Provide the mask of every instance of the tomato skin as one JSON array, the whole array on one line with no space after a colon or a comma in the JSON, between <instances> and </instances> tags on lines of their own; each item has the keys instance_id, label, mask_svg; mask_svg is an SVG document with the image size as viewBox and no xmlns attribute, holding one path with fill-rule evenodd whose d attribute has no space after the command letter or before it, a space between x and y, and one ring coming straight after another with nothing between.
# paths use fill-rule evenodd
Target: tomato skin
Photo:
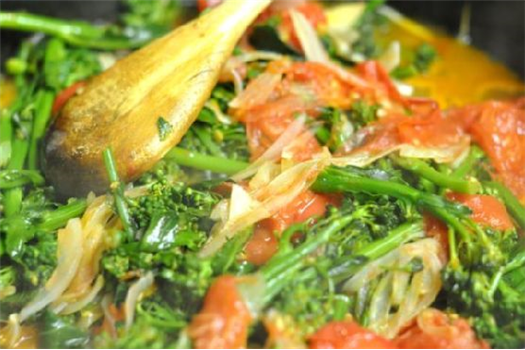
<instances>
[{"instance_id":1,"label":"tomato skin","mask_svg":"<svg viewBox=\"0 0 525 350\"><path fill-rule=\"evenodd\" d=\"M215 7L216 6L222 3L223 0L198 0L198 2L197 3L199 12L201 12L209 8Z\"/></svg>"},{"instance_id":2,"label":"tomato skin","mask_svg":"<svg viewBox=\"0 0 525 350\"><path fill-rule=\"evenodd\" d=\"M246 126L249 145L252 159L255 159L262 155L279 137L293 121L296 114L312 112L315 109L313 105L296 96L287 96L253 108L247 111ZM314 139L313 141L318 142Z\"/></svg>"},{"instance_id":3,"label":"tomato skin","mask_svg":"<svg viewBox=\"0 0 525 350\"><path fill-rule=\"evenodd\" d=\"M292 85L299 83L308 87L312 90L314 97L318 104L328 106L343 108L349 108L353 101L350 97L353 86L344 81L330 68L323 64L315 62L299 62L293 64L286 73L285 83Z\"/></svg>"},{"instance_id":4,"label":"tomato skin","mask_svg":"<svg viewBox=\"0 0 525 350\"><path fill-rule=\"evenodd\" d=\"M356 323L352 321L333 321L325 325L309 338L308 343L310 349L395 349L396 347L394 343L368 330L361 327Z\"/></svg>"},{"instance_id":5,"label":"tomato skin","mask_svg":"<svg viewBox=\"0 0 525 350\"><path fill-rule=\"evenodd\" d=\"M448 261L449 244L448 231L447 225L438 219L427 213L426 212L423 216L426 236L435 238L442 247L440 259L445 263Z\"/></svg>"},{"instance_id":6,"label":"tomato skin","mask_svg":"<svg viewBox=\"0 0 525 350\"><path fill-rule=\"evenodd\" d=\"M261 265L265 263L274 255L278 248L278 241L275 234L280 233L293 224L303 222L312 217L324 215L329 204L334 204L335 200L325 195L315 193L308 190L301 194L290 204L271 217L258 223L252 236L245 247L246 257L247 261L256 265Z\"/></svg>"},{"instance_id":7,"label":"tomato skin","mask_svg":"<svg viewBox=\"0 0 525 350\"><path fill-rule=\"evenodd\" d=\"M361 63L356 66L357 70L366 81L373 83L388 97L395 101L402 102L404 103L404 100L397 88L394 84L385 68L378 62L370 60Z\"/></svg>"},{"instance_id":8,"label":"tomato skin","mask_svg":"<svg viewBox=\"0 0 525 350\"><path fill-rule=\"evenodd\" d=\"M496 170L498 176L518 197L525 204L525 108L521 99L514 102L488 102L480 105L464 108L460 113L463 118L467 118L466 123L470 123L469 131L473 138L487 154Z\"/></svg>"},{"instance_id":9,"label":"tomato skin","mask_svg":"<svg viewBox=\"0 0 525 350\"><path fill-rule=\"evenodd\" d=\"M79 89L86 85L86 82L82 81L78 81L80 82L75 83L61 91L57 96L54 101L52 108L52 115L57 115L64 106L70 98L74 96Z\"/></svg>"},{"instance_id":10,"label":"tomato skin","mask_svg":"<svg viewBox=\"0 0 525 350\"><path fill-rule=\"evenodd\" d=\"M474 195L454 193L450 193L446 196L452 200L463 204L472 210L471 218L478 223L492 228L498 230L507 230L515 228L512 221L503 203L493 196L487 195Z\"/></svg>"},{"instance_id":11,"label":"tomato skin","mask_svg":"<svg viewBox=\"0 0 525 350\"><path fill-rule=\"evenodd\" d=\"M236 286L237 280L234 276L224 275L216 279L210 287L205 297L203 307L199 313L194 316L188 328L188 334L192 340L195 348L211 348L224 349L233 348L238 349L246 347L248 332L252 317Z\"/></svg>"},{"instance_id":12,"label":"tomato skin","mask_svg":"<svg viewBox=\"0 0 525 350\"><path fill-rule=\"evenodd\" d=\"M325 214L327 206L332 203L331 199L325 195L315 193L309 190L307 190L298 196L294 201L284 208L271 218L273 221L272 229L279 231L283 231L284 230L293 224L303 222L314 216L321 216Z\"/></svg>"},{"instance_id":13,"label":"tomato skin","mask_svg":"<svg viewBox=\"0 0 525 350\"><path fill-rule=\"evenodd\" d=\"M486 342L478 339L467 321L459 317L450 317L446 314L436 309L428 309L421 312L413 323L402 331L394 340L396 345L402 349L484 349L489 348Z\"/></svg>"},{"instance_id":14,"label":"tomato skin","mask_svg":"<svg viewBox=\"0 0 525 350\"><path fill-rule=\"evenodd\" d=\"M245 247L246 261L258 266L262 265L268 261L278 250L278 241L273 231L266 227L265 227L264 221L257 225L252 236Z\"/></svg>"}]
</instances>

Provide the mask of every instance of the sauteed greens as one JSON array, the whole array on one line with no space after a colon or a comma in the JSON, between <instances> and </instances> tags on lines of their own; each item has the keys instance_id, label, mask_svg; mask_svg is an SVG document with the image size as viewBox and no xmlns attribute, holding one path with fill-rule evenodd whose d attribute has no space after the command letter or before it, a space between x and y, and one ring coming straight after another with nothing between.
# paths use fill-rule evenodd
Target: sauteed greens
<instances>
[{"instance_id":1,"label":"sauteed greens","mask_svg":"<svg viewBox=\"0 0 525 350\"><path fill-rule=\"evenodd\" d=\"M70 97L74 96L91 76L101 73L121 57L159 37L183 21L183 9L178 1L127 0L118 23L103 25L54 19L23 13L0 13L0 28L38 33L22 41L16 56L7 60L1 82L0 147L0 341L1 347L100 348L298 348L519 348L525 346L525 102L522 83L505 69L469 47L402 17L380 2L341 4L299 1L275 2L250 28L223 69L220 79L198 118L175 148L137 181L125 185L120 179L111 148L102 153L111 184L106 193L60 201L41 172L46 131ZM485 68L484 80L467 70L458 72L457 54L476 59L472 69ZM157 121L160 140L175 129L163 115ZM198 1L200 11L211 11L221 1ZM506 99L497 101L486 91L495 91ZM466 79L454 82L450 75L463 75ZM443 84L463 84L443 91Z\"/></svg>"}]
</instances>

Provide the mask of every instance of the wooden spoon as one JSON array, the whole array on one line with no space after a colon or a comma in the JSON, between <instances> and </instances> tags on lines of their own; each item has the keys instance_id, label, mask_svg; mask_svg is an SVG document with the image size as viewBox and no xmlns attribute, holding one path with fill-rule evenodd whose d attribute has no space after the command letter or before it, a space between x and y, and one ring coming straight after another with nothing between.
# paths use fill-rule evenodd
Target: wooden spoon
<instances>
[{"instance_id":1,"label":"wooden spoon","mask_svg":"<svg viewBox=\"0 0 525 350\"><path fill-rule=\"evenodd\" d=\"M46 139L44 171L48 180L55 188L60 197L84 196L91 191L99 194L108 188L108 181L103 161L102 152L109 147L113 150L120 175L124 181L132 181L150 168L178 143L197 116L217 82L222 66L230 56L236 44L252 21L267 7L271 0L227 0L217 8L129 55L101 74L92 78L78 94L69 100L48 132ZM158 125L159 116L171 125L171 131L161 138Z\"/></svg>"}]
</instances>

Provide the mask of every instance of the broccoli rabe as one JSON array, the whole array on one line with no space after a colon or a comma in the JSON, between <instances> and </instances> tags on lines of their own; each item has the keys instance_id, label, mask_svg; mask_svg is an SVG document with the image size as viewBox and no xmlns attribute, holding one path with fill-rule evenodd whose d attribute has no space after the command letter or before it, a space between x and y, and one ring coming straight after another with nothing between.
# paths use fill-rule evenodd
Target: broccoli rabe
<instances>
[{"instance_id":1,"label":"broccoli rabe","mask_svg":"<svg viewBox=\"0 0 525 350\"><path fill-rule=\"evenodd\" d=\"M522 347L525 321L523 304L525 300L521 292L524 263L523 255L524 247L522 242L518 241L516 230L499 231L478 225L470 217L470 210L458 204L453 203L440 196L418 190L395 181L382 181L369 177L364 177L357 169L349 168L344 169L328 168L317 179L314 188L324 192L364 192L374 194L382 194L410 201L421 210L430 212L449 226L449 261L443 273L443 294L442 299L447 301L445 307L450 307L460 314L471 318L473 324L479 335L497 347ZM509 197L506 201L507 207L520 204ZM515 209L521 212L518 205Z\"/></svg>"},{"instance_id":2,"label":"broccoli rabe","mask_svg":"<svg viewBox=\"0 0 525 350\"><path fill-rule=\"evenodd\" d=\"M449 235L450 260L443 274L443 288L442 292L446 301L446 306L455 310L460 314L471 318L473 326L481 337L497 348L517 348L523 346L523 341L525 334L525 295L522 289L522 279L525 269L525 247L522 242L518 241L516 231L496 231L491 229L483 228L472 222L462 222L458 220L458 225L465 225L465 230L472 231L470 236L455 235L452 231Z\"/></svg>"},{"instance_id":3,"label":"broccoli rabe","mask_svg":"<svg viewBox=\"0 0 525 350\"><path fill-rule=\"evenodd\" d=\"M227 115L228 107L228 103L233 99L234 95L231 88L227 84L216 86L206 105L201 111L197 120L188 131L180 143L179 147L189 151L205 155L227 158L230 160L248 161L249 157L248 145L245 126Z\"/></svg>"}]
</instances>

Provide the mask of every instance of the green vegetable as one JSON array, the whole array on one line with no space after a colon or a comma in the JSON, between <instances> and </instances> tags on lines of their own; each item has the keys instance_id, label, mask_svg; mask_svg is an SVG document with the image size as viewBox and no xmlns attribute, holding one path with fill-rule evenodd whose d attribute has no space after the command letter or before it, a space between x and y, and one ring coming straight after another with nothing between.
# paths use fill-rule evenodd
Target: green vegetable
<instances>
[{"instance_id":1,"label":"green vegetable","mask_svg":"<svg viewBox=\"0 0 525 350\"><path fill-rule=\"evenodd\" d=\"M127 36L124 31L120 31L116 28L111 28L98 27L85 22L79 21L63 20L42 16L25 13L18 13L0 12L0 28L7 29L30 32L40 32L57 37L74 46L106 50L114 50L136 48L141 46L151 40L151 36L145 35Z\"/></svg>"},{"instance_id":2,"label":"green vegetable","mask_svg":"<svg viewBox=\"0 0 525 350\"><path fill-rule=\"evenodd\" d=\"M15 293L16 291L15 283L16 281L16 273L15 269L11 266L0 267L0 301L7 297Z\"/></svg>"},{"instance_id":3,"label":"green vegetable","mask_svg":"<svg viewBox=\"0 0 525 350\"><path fill-rule=\"evenodd\" d=\"M13 188L23 186L27 184L32 184L38 186L44 184L44 179L40 173L36 171L32 170L4 170L0 172L0 190Z\"/></svg>"},{"instance_id":4,"label":"green vegetable","mask_svg":"<svg viewBox=\"0 0 525 350\"><path fill-rule=\"evenodd\" d=\"M424 43L415 50L413 60L409 65L405 66L401 66L394 69L391 73L391 77L398 79L404 79L427 72L431 65L437 57L437 53L434 47L427 43Z\"/></svg>"},{"instance_id":5,"label":"green vegetable","mask_svg":"<svg viewBox=\"0 0 525 350\"><path fill-rule=\"evenodd\" d=\"M228 175L232 175L246 168L248 164L244 162L210 156L195 153L181 148L175 147L164 157L166 158L175 161L177 164L201 170L207 170L218 173L222 173Z\"/></svg>"},{"instance_id":6,"label":"green vegetable","mask_svg":"<svg viewBox=\"0 0 525 350\"><path fill-rule=\"evenodd\" d=\"M371 59L375 57L379 54L379 49L375 37L375 33L378 27L380 27L385 21L384 17L378 11L385 1L382 0L373 0L367 2L365 10L353 28L357 31L358 39L352 43L352 55L364 59Z\"/></svg>"},{"instance_id":7,"label":"green vegetable","mask_svg":"<svg viewBox=\"0 0 525 350\"><path fill-rule=\"evenodd\" d=\"M89 343L89 333L77 327L74 323L74 318L70 317L58 316L49 311L45 313L42 321L43 323L43 331L39 333L39 338L43 347L46 348L71 348L69 349L83 348L87 347Z\"/></svg>"},{"instance_id":8,"label":"green vegetable","mask_svg":"<svg viewBox=\"0 0 525 350\"><path fill-rule=\"evenodd\" d=\"M498 182L494 181L484 182L483 187L488 190L493 192L502 199L507 209L522 230L525 230L525 208L509 189L502 184Z\"/></svg>"},{"instance_id":9,"label":"green vegetable","mask_svg":"<svg viewBox=\"0 0 525 350\"><path fill-rule=\"evenodd\" d=\"M421 160L413 158L405 158L399 157L395 159L395 163L403 168L416 174L430 181L439 186L450 189L456 192L472 194L478 193L481 189L480 183L474 180L467 180L461 179L441 173L425 162Z\"/></svg>"},{"instance_id":10,"label":"green vegetable","mask_svg":"<svg viewBox=\"0 0 525 350\"><path fill-rule=\"evenodd\" d=\"M124 187L119 179L115 162L111 149L107 148L104 152L104 161L107 171L109 180L111 181L110 188L114 198L117 212L120 218L127 236L127 240L131 240L133 234L135 230L135 224L129 214L125 196L124 193Z\"/></svg>"},{"instance_id":11,"label":"green vegetable","mask_svg":"<svg viewBox=\"0 0 525 350\"><path fill-rule=\"evenodd\" d=\"M365 101L361 101L354 102L351 107L350 114L350 120L356 128L360 128L365 126L372 122L377 120L377 112L380 106L376 105L368 105Z\"/></svg>"},{"instance_id":12,"label":"green vegetable","mask_svg":"<svg viewBox=\"0 0 525 350\"><path fill-rule=\"evenodd\" d=\"M160 141L164 141L169 134L173 131L173 126L167 121L162 117L159 117L157 121L157 125L159 134Z\"/></svg>"}]
</instances>

